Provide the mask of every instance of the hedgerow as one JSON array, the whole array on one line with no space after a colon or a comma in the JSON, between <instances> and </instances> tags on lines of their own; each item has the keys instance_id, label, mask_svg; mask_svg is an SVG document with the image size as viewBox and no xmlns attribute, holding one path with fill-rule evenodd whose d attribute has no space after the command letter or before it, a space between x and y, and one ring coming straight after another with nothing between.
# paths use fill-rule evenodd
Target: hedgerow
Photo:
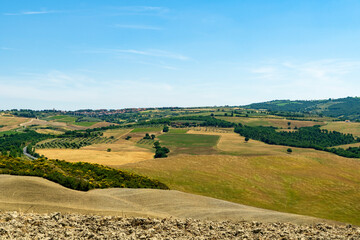
<instances>
[{"instance_id":1,"label":"hedgerow","mask_svg":"<svg viewBox=\"0 0 360 240\"><path fill-rule=\"evenodd\" d=\"M142 188L165 189L169 189L166 185L156 180L151 179L147 177L124 171L115 169L97 164L93 164L82 162L72 163L61 160L48 160L44 158L40 158L32 161L9 157L4 156L0 156L0 174L6 174L28 176L38 176L60 184L68 188L84 191L96 188Z\"/></svg>"}]
</instances>

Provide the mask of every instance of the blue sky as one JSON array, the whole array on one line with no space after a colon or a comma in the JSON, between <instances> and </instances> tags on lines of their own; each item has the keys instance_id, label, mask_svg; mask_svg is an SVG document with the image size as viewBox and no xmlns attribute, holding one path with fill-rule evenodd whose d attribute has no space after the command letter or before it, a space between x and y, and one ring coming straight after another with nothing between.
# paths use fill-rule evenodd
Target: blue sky
<instances>
[{"instance_id":1,"label":"blue sky","mask_svg":"<svg viewBox=\"0 0 360 240\"><path fill-rule=\"evenodd\" d=\"M77 0L32 1L22 0L3 1L0 6L0 109L20 108L43 109L120 108L137 107L238 105L277 99L312 99L333 98L360 95L360 1L351 0L333 1L312 0L288 1L265 0L185 1L169 0L165 1Z\"/></svg>"}]
</instances>

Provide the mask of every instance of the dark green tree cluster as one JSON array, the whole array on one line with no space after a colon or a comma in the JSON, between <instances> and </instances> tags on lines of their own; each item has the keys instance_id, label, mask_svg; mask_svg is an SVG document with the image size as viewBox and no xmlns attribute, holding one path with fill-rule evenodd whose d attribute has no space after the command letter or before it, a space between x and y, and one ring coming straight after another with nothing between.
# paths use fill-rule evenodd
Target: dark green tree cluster
<instances>
[{"instance_id":1,"label":"dark green tree cluster","mask_svg":"<svg viewBox=\"0 0 360 240\"><path fill-rule=\"evenodd\" d=\"M168 132L169 130L169 128L166 124L163 128L163 132Z\"/></svg>"},{"instance_id":2,"label":"dark green tree cluster","mask_svg":"<svg viewBox=\"0 0 360 240\"><path fill-rule=\"evenodd\" d=\"M155 153L154 158L166 158L168 153L171 151L169 149L165 147L161 147L160 143L158 142L160 141L155 141L157 142L154 142Z\"/></svg>"},{"instance_id":3,"label":"dark green tree cluster","mask_svg":"<svg viewBox=\"0 0 360 240\"><path fill-rule=\"evenodd\" d=\"M57 138L70 138L68 137L77 138L84 138L95 137L102 136L103 134L101 131L93 129L88 129L84 131L68 131L63 134L59 135L57 135Z\"/></svg>"},{"instance_id":4,"label":"dark green tree cluster","mask_svg":"<svg viewBox=\"0 0 360 240\"><path fill-rule=\"evenodd\" d=\"M179 121L180 120L184 120L193 121L197 122L199 126L210 126L226 128L234 127L237 124L209 116L183 116L181 117L176 117L157 119L153 119L149 121L145 122L140 122L136 125L157 125L164 124L169 125L173 122Z\"/></svg>"},{"instance_id":5,"label":"dark green tree cluster","mask_svg":"<svg viewBox=\"0 0 360 240\"><path fill-rule=\"evenodd\" d=\"M23 160L15 158L0 156L0 174L5 174L42 177L49 180L60 184L66 187L77 190L85 191L96 188L110 188L114 187L121 188L144 188L169 189L166 185L156 180L153 180L147 177L120 170L114 169L100 165L81 162L73 163L57 160L48 160L41 158L31 161Z\"/></svg>"},{"instance_id":6,"label":"dark green tree cluster","mask_svg":"<svg viewBox=\"0 0 360 240\"><path fill-rule=\"evenodd\" d=\"M29 118L34 118L38 117L36 115L36 111L35 111L28 109L19 109L21 110L17 110L10 112L15 116Z\"/></svg>"},{"instance_id":7,"label":"dark green tree cluster","mask_svg":"<svg viewBox=\"0 0 360 240\"><path fill-rule=\"evenodd\" d=\"M360 158L360 148L358 147L350 147L346 149L340 148L332 148L324 149L327 151L338 155L341 156L349 158Z\"/></svg>"},{"instance_id":8,"label":"dark green tree cluster","mask_svg":"<svg viewBox=\"0 0 360 240\"><path fill-rule=\"evenodd\" d=\"M247 108L254 109L265 109L269 110L272 114L289 117L297 117L303 114L312 113L312 114L328 116L332 117L336 117L342 120L360 120L360 98L356 97L346 97L348 98L332 99L309 101L304 101L276 100L268 102L258 103L252 104L243 107Z\"/></svg>"},{"instance_id":9,"label":"dark green tree cluster","mask_svg":"<svg viewBox=\"0 0 360 240\"><path fill-rule=\"evenodd\" d=\"M144 137L142 138L145 139L152 139L150 135L148 134L150 133L146 133Z\"/></svg>"},{"instance_id":10,"label":"dark green tree cluster","mask_svg":"<svg viewBox=\"0 0 360 240\"><path fill-rule=\"evenodd\" d=\"M309 127L305 127L301 128L297 131L293 132L277 132L275 127L253 127L245 126L239 125L241 126L236 127L234 131L245 137L264 142L270 144L290 146L296 147L313 148L323 150L327 147L354 143L360 140L355 138L352 134L345 134L334 131L329 131L324 129L320 129L319 126Z\"/></svg>"}]
</instances>

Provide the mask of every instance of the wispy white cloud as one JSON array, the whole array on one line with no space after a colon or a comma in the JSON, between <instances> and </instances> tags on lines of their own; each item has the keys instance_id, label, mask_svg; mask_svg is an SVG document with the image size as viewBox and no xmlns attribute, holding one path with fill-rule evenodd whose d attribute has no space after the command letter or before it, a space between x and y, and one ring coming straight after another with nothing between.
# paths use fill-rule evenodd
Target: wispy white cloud
<instances>
[{"instance_id":1,"label":"wispy white cloud","mask_svg":"<svg viewBox=\"0 0 360 240\"><path fill-rule=\"evenodd\" d=\"M117 24L113 26L117 27L115 28L131 29L148 30L163 30L162 28L154 26L144 25L127 25L121 24Z\"/></svg>"},{"instance_id":2,"label":"wispy white cloud","mask_svg":"<svg viewBox=\"0 0 360 240\"><path fill-rule=\"evenodd\" d=\"M177 53L162 50L156 49L143 50L127 49L97 49L93 50L88 50L83 52L85 53L106 54L121 55L125 54L132 55L143 56L147 56L161 58L173 59L175 60L186 61L190 60L190 58L184 55Z\"/></svg>"},{"instance_id":3,"label":"wispy white cloud","mask_svg":"<svg viewBox=\"0 0 360 240\"><path fill-rule=\"evenodd\" d=\"M304 62L292 61L280 62L273 62L250 69L250 77L254 80L252 84L260 90L265 95L273 95L273 98L279 98L279 96L288 96L289 98L308 99L313 99L333 97L355 96L360 90L360 86L357 81L360 77L360 61L348 59L323 59L323 60Z\"/></svg>"},{"instance_id":4,"label":"wispy white cloud","mask_svg":"<svg viewBox=\"0 0 360 240\"><path fill-rule=\"evenodd\" d=\"M164 7L150 6L123 6L121 7L115 7L115 9L126 12L141 13L147 13L152 12L161 13L168 12L169 10L169 9Z\"/></svg>"},{"instance_id":5,"label":"wispy white cloud","mask_svg":"<svg viewBox=\"0 0 360 240\"><path fill-rule=\"evenodd\" d=\"M178 68L171 66L162 62L157 63L151 62L152 63L143 61L137 61L136 63L152 66L165 69L170 70L178 70Z\"/></svg>"},{"instance_id":6,"label":"wispy white cloud","mask_svg":"<svg viewBox=\"0 0 360 240\"><path fill-rule=\"evenodd\" d=\"M17 50L15 48L1 47L0 46L0 50L9 51Z\"/></svg>"},{"instance_id":7,"label":"wispy white cloud","mask_svg":"<svg viewBox=\"0 0 360 240\"><path fill-rule=\"evenodd\" d=\"M171 52L160 50L155 49L149 50L143 50L125 49L117 49L116 52L121 53L125 53L139 55L143 55L156 57L160 57L173 59L185 61L190 59L190 58L181 54Z\"/></svg>"},{"instance_id":8,"label":"wispy white cloud","mask_svg":"<svg viewBox=\"0 0 360 240\"><path fill-rule=\"evenodd\" d=\"M13 16L20 15L35 15L44 14L57 13L58 11L42 10L40 11L24 11L16 13L4 13L3 15Z\"/></svg>"}]
</instances>

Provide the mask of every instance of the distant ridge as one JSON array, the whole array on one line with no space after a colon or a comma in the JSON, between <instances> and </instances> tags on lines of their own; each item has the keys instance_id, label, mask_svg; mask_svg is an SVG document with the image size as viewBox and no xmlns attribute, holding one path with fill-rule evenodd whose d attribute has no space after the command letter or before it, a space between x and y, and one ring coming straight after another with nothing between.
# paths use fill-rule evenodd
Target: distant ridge
<instances>
[{"instance_id":1,"label":"distant ridge","mask_svg":"<svg viewBox=\"0 0 360 240\"><path fill-rule=\"evenodd\" d=\"M330 98L326 100L276 100L265 102L249 104L242 107L249 109L255 109L259 110L262 109L274 112L290 112L308 114L315 114L323 116L333 117L338 118L341 120L360 120L360 97L349 97L345 98L333 99Z\"/></svg>"}]
</instances>

